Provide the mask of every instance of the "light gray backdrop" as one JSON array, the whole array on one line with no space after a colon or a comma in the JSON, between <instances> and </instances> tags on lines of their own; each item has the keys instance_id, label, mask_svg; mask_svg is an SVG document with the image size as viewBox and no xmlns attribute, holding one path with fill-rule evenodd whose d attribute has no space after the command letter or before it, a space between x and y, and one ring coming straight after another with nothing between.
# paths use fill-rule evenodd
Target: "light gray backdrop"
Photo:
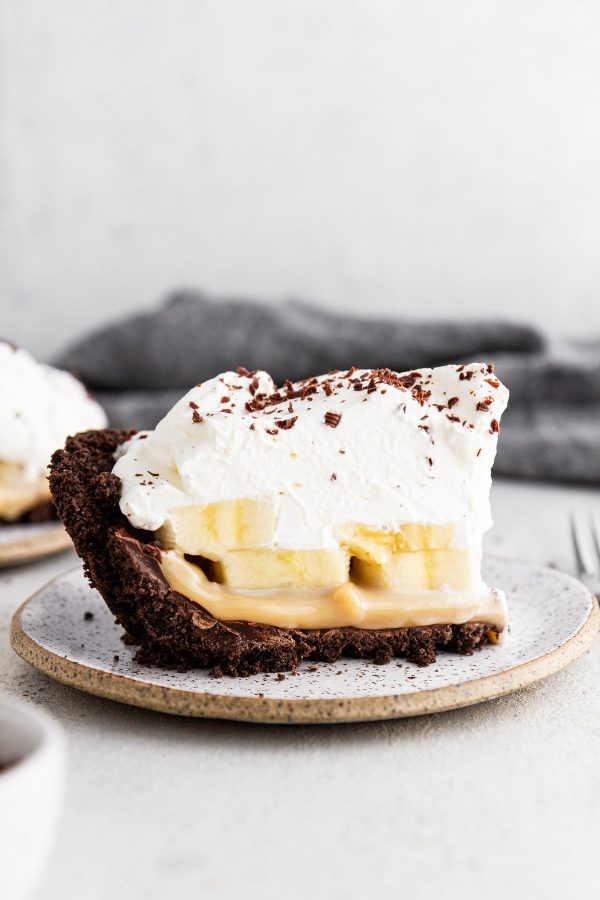
<instances>
[{"instance_id":1,"label":"light gray backdrop","mask_svg":"<svg viewBox=\"0 0 600 900\"><path fill-rule=\"evenodd\" d=\"M363 0L0 0L0 331L46 356L88 323L152 302L172 286L195 285L274 298L294 292L339 308L467 314L492 312L534 318L572 334L600 330L600 52L600 4L578 0L425 0L418 2Z\"/></svg>"}]
</instances>

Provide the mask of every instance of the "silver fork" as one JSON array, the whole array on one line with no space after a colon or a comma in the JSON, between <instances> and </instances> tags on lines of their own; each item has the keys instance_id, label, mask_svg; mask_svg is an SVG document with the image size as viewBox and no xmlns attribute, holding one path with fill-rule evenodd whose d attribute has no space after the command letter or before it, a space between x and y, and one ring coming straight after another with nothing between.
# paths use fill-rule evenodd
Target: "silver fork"
<instances>
[{"instance_id":1,"label":"silver fork","mask_svg":"<svg viewBox=\"0 0 600 900\"><path fill-rule=\"evenodd\" d=\"M577 513L572 513L570 519L571 533L577 569L578 576L595 595L600 597L600 523L597 517L592 514L587 518Z\"/></svg>"}]
</instances>

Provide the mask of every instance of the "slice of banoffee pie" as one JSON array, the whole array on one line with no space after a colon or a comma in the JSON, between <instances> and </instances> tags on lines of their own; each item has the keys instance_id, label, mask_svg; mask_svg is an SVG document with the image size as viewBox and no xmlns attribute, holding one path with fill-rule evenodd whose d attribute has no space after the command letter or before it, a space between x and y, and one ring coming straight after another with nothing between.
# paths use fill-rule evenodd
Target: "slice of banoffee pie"
<instances>
[{"instance_id":1,"label":"slice of banoffee pie","mask_svg":"<svg viewBox=\"0 0 600 900\"><path fill-rule=\"evenodd\" d=\"M501 641L506 629L506 604L502 592L483 583L480 572L482 537L491 524L489 495L500 420L509 394L488 365L478 363L398 373L387 369L338 371L276 388L267 372L238 369L193 387L152 431L133 433L104 430L76 435L53 458L51 485L54 501L83 561L91 583L100 591L145 663L174 667L207 666L232 675L293 669L303 659L332 661L343 655L372 658L380 664L401 655L423 666L434 661L437 649L469 653L487 642Z\"/></svg>"},{"instance_id":2,"label":"slice of banoffee pie","mask_svg":"<svg viewBox=\"0 0 600 900\"><path fill-rule=\"evenodd\" d=\"M101 407L89 396L82 383L69 373L40 363L26 351L0 339L0 524L35 523L55 518L55 511L51 502L47 471L52 452L63 445L68 435L73 434L84 428L103 428L106 424L106 417Z\"/></svg>"}]
</instances>

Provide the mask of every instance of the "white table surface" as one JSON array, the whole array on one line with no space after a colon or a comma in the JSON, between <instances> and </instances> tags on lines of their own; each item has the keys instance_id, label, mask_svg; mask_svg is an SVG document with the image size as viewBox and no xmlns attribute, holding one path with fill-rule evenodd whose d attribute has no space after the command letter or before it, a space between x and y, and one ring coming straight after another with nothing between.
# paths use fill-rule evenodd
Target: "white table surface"
<instances>
[{"instance_id":1,"label":"white table surface","mask_svg":"<svg viewBox=\"0 0 600 900\"><path fill-rule=\"evenodd\" d=\"M384 895L422 900L483 895L488 900L527 897L564 898L573 892L587 896L600 881L600 643L567 670L521 693L467 709L409 720L334 726L263 726L168 717L91 697L48 680L14 655L8 644L9 617L21 601L48 579L77 563L73 552L0 575L0 689L49 710L63 726L68 737L69 759L66 803L53 859L38 898L46 900L169 900L175 898L344 900ZM570 508L600 508L600 492L497 481L494 490L495 530L489 535L488 550L574 569L567 519Z\"/></svg>"}]
</instances>

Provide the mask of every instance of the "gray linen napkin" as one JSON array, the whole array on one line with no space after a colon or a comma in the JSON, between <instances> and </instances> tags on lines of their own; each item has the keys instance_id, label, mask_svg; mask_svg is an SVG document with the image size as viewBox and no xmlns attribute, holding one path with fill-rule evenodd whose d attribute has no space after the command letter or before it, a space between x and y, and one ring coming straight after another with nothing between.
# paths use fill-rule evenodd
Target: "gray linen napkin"
<instances>
[{"instance_id":1,"label":"gray linen napkin","mask_svg":"<svg viewBox=\"0 0 600 900\"><path fill-rule=\"evenodd\" d=\"M236 366L267 369L278 383L352 365L360 367L386 367L401 370L476 359L494 362L498 374L511 390L510 407L504 418L495 471L517 476L600 483L600 342L553 342L535 327L498 320L422 321L412 318L361 318L327 312L306 303L293 300L276 305L233 299L214 299L192 290L174 293L161 308L106 326L77 342L61 354L55 364L78 373L106 409L112 424L118 427L151 428L190 386Z\"/></svg>"}]
</instances>

